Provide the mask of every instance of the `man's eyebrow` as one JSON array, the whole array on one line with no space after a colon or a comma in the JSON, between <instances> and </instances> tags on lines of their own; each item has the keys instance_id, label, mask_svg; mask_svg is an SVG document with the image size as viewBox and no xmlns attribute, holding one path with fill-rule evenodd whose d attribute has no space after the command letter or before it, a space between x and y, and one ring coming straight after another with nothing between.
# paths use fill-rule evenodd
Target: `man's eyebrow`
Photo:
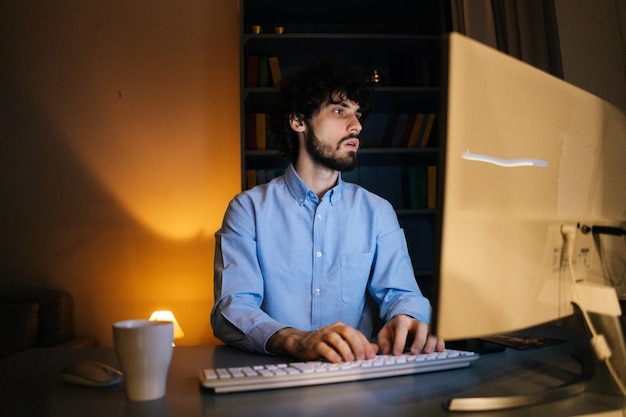
<instances>
[{"instance_id":1,"label":"man's eyebrow","mask_svg":"<svg viewBox=\"0 0 626 417\"><path fill-rule=\"evenodd\" d=\"M329 104L332 105L338 105L345 108L350 108L351 106L347 103L352 100L343 99L341 100L336 100L338 101L333 100L329 100ZM357 112L361 112L362 114L362 110L361 108L357 103L355 111Z\"/></svg>"}]
</instances>

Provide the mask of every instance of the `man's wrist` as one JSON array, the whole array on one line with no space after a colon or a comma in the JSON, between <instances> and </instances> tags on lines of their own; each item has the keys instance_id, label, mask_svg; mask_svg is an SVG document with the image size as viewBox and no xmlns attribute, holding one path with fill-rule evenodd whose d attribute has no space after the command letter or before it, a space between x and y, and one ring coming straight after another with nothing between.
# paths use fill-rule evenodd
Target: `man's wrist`
<instances>
[{"instance_id":1,"label":"man's wrist","mask_svg":"<svg viewBox=\"0 0 626 417\"><path fill-rule=\"evenodd\" d=\"M266 346L267 351L277 355L289 355L293 356L298 349L298 345L303 332L291 327L287 327L281 329L272 335L267 341Z\"/></svg>"}]
</instances>

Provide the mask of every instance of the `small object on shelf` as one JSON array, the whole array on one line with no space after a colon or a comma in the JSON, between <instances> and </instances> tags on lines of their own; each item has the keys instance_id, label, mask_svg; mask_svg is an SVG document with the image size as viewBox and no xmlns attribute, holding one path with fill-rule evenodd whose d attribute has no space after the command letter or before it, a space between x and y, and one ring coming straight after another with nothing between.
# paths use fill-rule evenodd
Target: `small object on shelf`
<instances>
[{"instance_id":1,"label":"small object on shelf","mask_svg":"<svg viewBox=\"0 0 626 417\"><path fill-rule=\"evenodd\" d=\"M274 32L277 34L283 34L285 29L284 26L277 26L275 27L274 28Z\"/></svg>"},{"instance_id":2,"label":"small object on shelf","mask_svg":"<svg viewBox=\"0 0 626 417\"><path fill-rule=\"evenodd\" d=\"M253 34L258 34L262 33L262 26L258 25L253 25L251 29Z\"/></svg>"},{"instance_id":3,"label":"small object on shelf","mask_svg":"<svg viewBox=\"0 0 626 417\"><path fill-rule=\"evenodd\" d=\"M377 69L374 69L372 75L368 78L368 82L373 85L379 85L377 86L383 85L383 78L380 74Z\"/></svg>"}]
</instances>

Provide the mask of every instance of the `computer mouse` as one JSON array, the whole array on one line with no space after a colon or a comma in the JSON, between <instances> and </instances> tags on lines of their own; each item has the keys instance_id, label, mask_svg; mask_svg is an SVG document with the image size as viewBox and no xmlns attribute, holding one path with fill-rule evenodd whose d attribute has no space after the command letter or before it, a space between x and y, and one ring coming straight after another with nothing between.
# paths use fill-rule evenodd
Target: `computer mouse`
<instances>
[{"instance_id":1,"label":"computer mouse","mask_svg":"<svg viewBox=\"0 0 626 417\"><path fill-rule=\"evenodd\" d=\"M97 361L89 360L82 360L68 364L61 372L61 377L64 381L75 384L94 387L105 387L119 384L123 378L122 372L106 364Z\"/></svg>"}]
</instances>

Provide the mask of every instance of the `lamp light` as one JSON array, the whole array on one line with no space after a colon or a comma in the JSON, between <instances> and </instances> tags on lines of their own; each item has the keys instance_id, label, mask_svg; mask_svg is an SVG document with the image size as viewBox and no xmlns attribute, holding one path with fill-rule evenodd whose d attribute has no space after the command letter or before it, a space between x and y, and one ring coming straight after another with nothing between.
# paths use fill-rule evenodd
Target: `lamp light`
<instances>
[{"instance_id":1,"label":"lamp light","mask_svg":"<svg viewBox=\"0 0 626 417\"><path fill-rule=\"evenodd\" d=\"M160 310L158 311L154 311L150 316L149 320L154 321L168 321L173 323L173 339L181 339L184 335L183 331L172 312L168 310Z\"/></svg>"}]
</instances>

